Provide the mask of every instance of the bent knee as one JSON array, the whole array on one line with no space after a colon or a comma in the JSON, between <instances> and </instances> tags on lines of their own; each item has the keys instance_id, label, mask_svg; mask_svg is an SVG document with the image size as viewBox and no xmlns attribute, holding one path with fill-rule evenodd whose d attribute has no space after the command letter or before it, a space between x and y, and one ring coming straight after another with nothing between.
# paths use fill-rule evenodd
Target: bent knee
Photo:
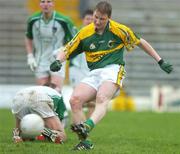
<instances>
[{"instance_id":1,"label":"bent knee","mask_svg":"<svg viewBox=\"0 0 180 154\"><path fill-rule=\"evenodd\" d=\"M73 110L77 110L82 108L82 102L79 96L72 96L70 99L70 103L72 111Z\"/></svg>"}]
</instances>

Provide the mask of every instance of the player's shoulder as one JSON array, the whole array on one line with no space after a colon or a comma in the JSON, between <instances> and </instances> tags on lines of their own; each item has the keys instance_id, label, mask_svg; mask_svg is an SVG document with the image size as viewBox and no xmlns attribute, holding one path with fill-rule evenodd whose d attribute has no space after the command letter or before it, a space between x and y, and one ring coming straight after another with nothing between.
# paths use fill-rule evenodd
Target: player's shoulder
<instances>
[{"instance_id":1,"label":"player's shoulder","mask_svg":"<svg viewBox=\"0 0 180 154\"><path fill-rule=\"evenodd\" d=\"M86 26L81 29L80 28L79 35L81 38L85 38L90 36L94 34L95 34L95 28L94 23L92 23Z\"/></svg>"},{"instance_id":2,"label":"player's shoulder","mask_svg":"<svg viewBox=\"0 0 180 154\"><path fill-rule=\"evenodd\" d=\"M39 20L41 18L41 14L43 13L40 12L37 12L33 13L30 17L29 15L28 22L29 23L30 23L34 21Z\"/></svg>"},{"instance_id":3,"label":"player's shoulder","mask_svg":"<svg viewBox=\"0 0 180 154\"><path fill-rule=\"evenodd\" d=\"M110 28L116 28L126 30L130 29L129 28L128 26L120 23L113 20L108 21L110 22Z\"/></svg>"},{"instance_id":4,"label":"player's shoulder","mask_svg":"<svg viewBox=\"0 0 180 154\"><path fill-rule=\"evenodd\" d=\"M55 20L58 20L66 22L71 22L72 24L72 22L71 18L59 12L55 11Z\"/></svg>"}]
</instances>

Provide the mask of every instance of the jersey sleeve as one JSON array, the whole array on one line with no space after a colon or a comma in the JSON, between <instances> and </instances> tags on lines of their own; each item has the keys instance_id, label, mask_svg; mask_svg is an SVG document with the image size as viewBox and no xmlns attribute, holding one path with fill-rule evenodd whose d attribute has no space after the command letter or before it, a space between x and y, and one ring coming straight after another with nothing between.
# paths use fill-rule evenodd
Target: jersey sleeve
<instances>
[{"instance_id":1,"label":"jersey sleeve","mask_svg":"<svg viewBox=\"0 0 180 154\"><path fill-rule=\"evenodd\" d=\"M82 50L82 46L80 37L80 33L77 33L75 37L65 46L65 48L64 52L66 52L66 58L69 59L70 59L81 53L82 52L81 48Z\"/></svg>"},{"instance_id":2,"label":"jersey sleeve","mask_svg":"<svg viewBox=\"0 0 180 154\"><path fill-rule=\"evenodd\" d=\"M69 42L76 34L78 30L72 21L69 17L65 16L62 14L58 12L56 12L56 20L61 24L62 24L63 27L65 32L64 44L68 44L66 43Z\"/></svg>"},{"instance_id":3,"label":"jersey sleeve","mask_svg":"<svg viewBox=\"0 0 180 154\"><path fill-rule=\"evenodd\" d=\"M36 12L30 16L27 21L27 25L25 35L28 37L26 38L33 39L33 26L36 21L40 20L41 14L41 12Z\"/></svg>"},{"instance_id":4,"label":"jersey sleeve","mask_svg":"<svg viewBox=\"0 0 180 154\"><path fill-rule=\"evenodd\" d=\"M60 120L62 121L63 120L65 115L64 114L66 110L66 107L64 103L63 98L58 96L59 95L52 95L54 96L50 96L53 101L54 105L54 110L57 114Z\"/></svg>"},{"instance_id":5,"label":"jersey sleeve","mask_svg":"<svg viewBox=\"0 0 180 154\"><path fill-rule=\"evenodd\" d=\"M31 19L31 16L27 21L27 26L25 34L27 38L32 39L33 39L33 32L32 31L33 23Z\"/></svg>"},{"instance_id":6,"label":"jersey sleeve","mask_svg":"<svg viewBox=\"0 0 180 154\"><path fill-rule=\"evenodd\" d=\"M122 26L124 27L120 28L122 38L125 46L128 52L129 51L130 51L136 47L134 46L137 46L140 42L140 37L132 31L133 30L126 26Z\"/></svg>"}]
</instances>

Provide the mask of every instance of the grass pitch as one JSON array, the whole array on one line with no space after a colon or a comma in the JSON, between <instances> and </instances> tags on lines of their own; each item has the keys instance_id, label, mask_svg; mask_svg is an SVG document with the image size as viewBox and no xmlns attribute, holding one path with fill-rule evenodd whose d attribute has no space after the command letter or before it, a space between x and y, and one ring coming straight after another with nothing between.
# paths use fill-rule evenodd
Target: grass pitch
<instances>
[{"instance_id":1,"label":"grass pitch","mask_svg":"<svg viewBox=\"0 0 180 154\"><path fill-rule=\"evenodd\" d=\"M83 153L102 154L180 154L180 113L163 113L141 112L108 112L106 116L95 128L91 133L90 136L95 145L94 149L90 151L71 151L71 149L74 145L78 143L77 137L68 128L66 131L68 135L68 139L66 143L62 145L52 144L54 143L30 142L26 142L18 144L14 144L11 139L12 137L12 129L14 126L14 119L12 114L10 110L4 109L0 109L0 154L59 154Z\"/></svg>"}]
</instances>

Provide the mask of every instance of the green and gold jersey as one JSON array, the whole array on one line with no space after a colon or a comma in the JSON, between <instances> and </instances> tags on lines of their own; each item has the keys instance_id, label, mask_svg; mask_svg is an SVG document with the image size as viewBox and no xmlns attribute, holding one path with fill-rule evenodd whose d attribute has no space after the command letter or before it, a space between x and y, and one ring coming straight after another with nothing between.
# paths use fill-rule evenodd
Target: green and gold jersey
<instances>
[{"instance_id":1,"label":"green and gold jersey","mask_svg":"<svg viewBox=\"0 0 180 154\"><path fill-rule=\"evenodd\" d=\"M135 46L139 44L140 40L140 38L128 27L124 25L118 23L112 20L109 20L104 32L102 35L97 34L95 30L95 27L93 23L81 29L77 34L66 46L65 50L67 59L71 58L83 52L85 52L87 63L90 70L101 68L107 65L112 64L118 64L125 65L125 63L123 59L124 48L125 48L129 51L133 49Z\"/></svg>"}]
</instances>

